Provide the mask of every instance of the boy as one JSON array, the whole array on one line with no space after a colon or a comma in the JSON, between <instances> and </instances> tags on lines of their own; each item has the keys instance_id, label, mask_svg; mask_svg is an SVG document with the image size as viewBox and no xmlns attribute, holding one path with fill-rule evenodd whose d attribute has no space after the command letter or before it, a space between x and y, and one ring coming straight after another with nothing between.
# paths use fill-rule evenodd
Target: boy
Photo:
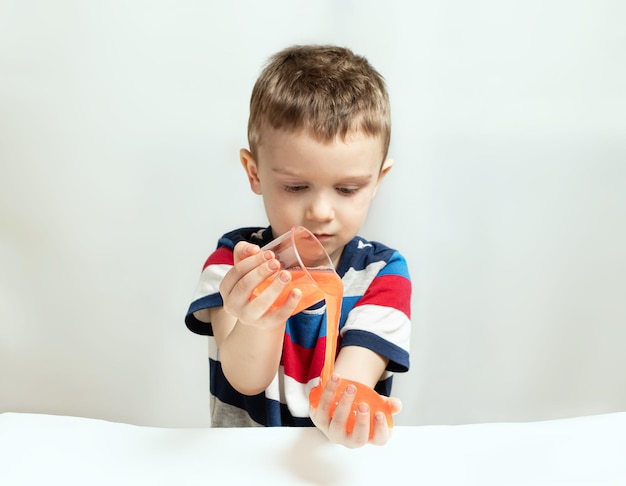
<instances>
[{"instance_id":1,"label":"boy","mask_svg":"<svg viewBox=\"0 0 626 486\"><path fill-rule=\"evenodd\" d=\"M257 81L252 91L248 129L249 150L242 149L239 156L253 192L262 196L270 227L241 228L223 236L205 264L196 294L185 319L190 331L209 336L211 409L212 426L317 426L331 441L351 447L386 443L391 433L382 413L374 410L374 432L370 438L370 405L359 403L354 430L348 434L345 426L355 392L353 385L346 388L331 418L329 413L339 377L364 383L388 398L391 388L392 373L409 370L410 303L411 285L405 260L397 251L357 236L379 184L393 164L387 157L390 135L389 99L383 79L363 57L354 55L350 50L333 46L293 46L273 55ZM259 249L297 224L305 227L315 234L329 254L344 286L338 350L333 378L327 382L317 409L309 405L308 392L317 384L323 362L325 342L324 301L290 318L302 294L295 288L282 308L268 310L290 279L289 271L281 270L272 252ZM278 277L255 299L250 298L253 289L275 272ZM395 414L402 408L399 400L389 397Z\"/></svg>"}]
</instances>

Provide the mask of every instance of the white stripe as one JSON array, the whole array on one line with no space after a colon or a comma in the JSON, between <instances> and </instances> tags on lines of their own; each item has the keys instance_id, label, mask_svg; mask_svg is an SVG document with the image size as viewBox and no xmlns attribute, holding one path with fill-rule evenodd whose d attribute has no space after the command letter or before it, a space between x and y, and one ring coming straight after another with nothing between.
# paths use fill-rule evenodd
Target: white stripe
<instances>
[{"instance_id":1,"label":"white stripe","mask_svg":"<svg viewBox=\"0 0 626 486\"><path fill-rule=\"evenodd\" d=\"M207 336L208 338L208 354L209 358L215 361L219 361L219 355L217 346L215 338L212 336Z\"/></svg>"},{"instance_id":2,"label":"white stripe","mask_svg":"<svg viewBox=\"0 0 626 486\"><path fill-rule=\"evenodd\" d=\"M283 400L281 403L284 403L284 395L283 397L280 388L280 376L278 375L283 375L282 366L277 373L268 387L266 388L265 393L267 398L277 401L281 401L281 397Z\"/></svg>"},{"instance_id":3,"label":"white stripe","mask_svg":"<svg viewBox=\"0 0 626 486\"><path fill-rule=\"evenodd\" d=\"M205 268L201 274L194 296L193 301L212 294L219 292L219 286L225 275L232 267L232 265L224 264L220 264L218 265L210 265Z\"/></svg>"},{"instance_id":4,"label":"white stripe","mask_svg":"<svg viewBox=\"0 0 626 486\"><path fill-rule=\"evenodd\" d=\"M278 372L269 386L265 389L266 398L278 401L283 404L287 404L290 412L294 417L309 417L309 392L319 382L319 378L314 378L307 383L303 384L290 377L284 375L284 369L281 365Z\"/></svg>"},{"instance_id":5,"label":"white stripe","mask_svg":"<svg viewBox=\"0 0 626 486\"><path fill-rule=\"evenodd\" d=\"M369 264L364 270L356 270L353 268L348 269L342 278L342 282L344 286L344 296L362 296L365 292L375 277L386 264L383 260Z\"/></svg>"},{"instance_id":6,"label":"white stripe","mask_svg":"<svg viewBox=\"0 0 626 486\"><path fill-rule=\"evenodd\" d=\"M393 374L391 371L385 370L383 374L379 380L379 381L383 381L387 379L393 375Z\"/></svg>"},{"instance_id":7,"label":"white stripe","mask_svg":"<svg viewBox=\"0 0 626 486\"><path fill-rule=\"evenodd\" d=\"M349 330L354 329L371 332L409 352L410 342L410 332L411 330L410 321L404 313L394 308L376 305L362 305L354 308L349 314L345 325L341 330L342 335Z\"/></svg>"},{"instance_id":8,"label":"white stripe","mask_svg":"<svg viewBox=\"0 0 626 486\"><path fill-rule=\"evenodd\" d=\"M309 393L312 388L318 384L320 378L314 378L304 385L290 377L285 377L284 379L285 393L289 398L288 408L293 417L309 417Z\"/></svg>"}]
</instances>

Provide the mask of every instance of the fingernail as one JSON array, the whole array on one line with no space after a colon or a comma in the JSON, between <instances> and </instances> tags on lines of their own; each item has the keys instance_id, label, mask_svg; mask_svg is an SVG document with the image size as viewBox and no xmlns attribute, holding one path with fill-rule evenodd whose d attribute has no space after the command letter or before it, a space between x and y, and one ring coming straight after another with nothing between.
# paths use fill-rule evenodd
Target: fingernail
<instances>
[{"instance_id":1,"label":"fingernail","mask_svg":"<svg viewBox=\"0 0 626 486\"><path fill-rule=\"evenodd\" d=\"M351 384L346 387L345 392L350 395L354 395L356 392L356 387L353 385Z\"/></svg>"},{"instance_id":2,"label":"fingernail","mask_svg":"<svg viewBox=\"0 0 626 486\"><path fill-rule=\"evenodd\" d=\"M379 412L375 414L375 419L377 422L381 422L384 421L385 417L383 413L381 412Z\"/></svg>"},{"instance_id":3,"label":"fingernail","mask_svg":"<svg viewBox=\"0 0 626 486\"><path fill-rule=\"evenodd\" d=\"M369 407L367 403L360 403L358 407L359 412L362 413L368 413L369 411Z\"/></svg>"},{"instance_id":4,"label":"fingernail","mask_svg":"<svg viewBox=\"0 0 626 486\"><path fill-rule=\"evenodd\" d=\"M284 283L286 283L290 281L290 276L289 272L285 271L283 271L279 273L279 279Z\"/></svg>"},{"instance_id":5,"label":"fingernail","mask_svg":"<svg viewBox=\"0 0 626 486\"><path fill-rule=\"evenodd\" d=\"M276 260L270 260L268 263L268 268L273 271L280 269L280 265L278 261Z\"/></svg>"},{"instance_id":6,"label":"fingernail","mask_svg":"<svg viewBox=\"0 0 626 486\"><path fill-rule=\"evenodd\" d=\"M268 250L263 253L264 260L271 260L274 256L273 252L269 250Z\"/></svg>"}]
</instances>

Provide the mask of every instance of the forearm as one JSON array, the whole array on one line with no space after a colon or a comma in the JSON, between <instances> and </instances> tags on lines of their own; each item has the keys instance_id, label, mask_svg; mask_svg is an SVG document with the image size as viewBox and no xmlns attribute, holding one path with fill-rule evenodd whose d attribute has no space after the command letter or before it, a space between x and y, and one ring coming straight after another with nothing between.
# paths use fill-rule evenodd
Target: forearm
<instances>
[{"instance_id":1,"label":"forearm","mask_svg":"<svg viewBox=\"0 0 626 486\"><path fill-rule=\"evenodd\" d=\"M346 346L341 349L335 362L334 372L340 377L366 384L368 386L373 388L380 379L386 368L388 360L375 352L363 347L355 346Z\"/></svg>"},{"instance_id":2,"label":"forearm","mask_svg":"<svg viewBox=\"0 0 626 486\"><path fill-rule=\"evenodd\" d=\"M230 384L241 393L248 395L254 395L264 391L274 378L279 367L281 358L284 335L284 325L269 329L265 329L247 325L237 322L230 332L218 346L222 369Z\"/></svg>"}]
</instances>

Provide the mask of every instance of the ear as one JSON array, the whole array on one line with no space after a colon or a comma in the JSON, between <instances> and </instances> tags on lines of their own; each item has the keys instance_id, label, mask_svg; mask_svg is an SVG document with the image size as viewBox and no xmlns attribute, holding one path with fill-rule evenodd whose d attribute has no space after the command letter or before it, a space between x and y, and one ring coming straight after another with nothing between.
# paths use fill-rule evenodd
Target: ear
<instances>
[{"instance_id":1,"label":"ear","mask_svg":"<svg viewBox=\"0 0 626 486\"><path fill-rule=\"evenodd\" d=\"M262 194L261 185L260 180L258 176L258 171L257 164L253 156L249 150L245 149L240 149L240 161L248 177L251 189L254 193L258 195Z\"/></svg>"},{"instance_id":2,"label":"ear","mask_svg":"<svg viewBox=\"0 0 626 486\"><path fill-rule=\"evenodd\" d=\"M393 159L387 158L383 163L381 168L375 188L372 197L375 196L377 190L379 185L382 180L392 168L394 163Z\"/></svg>"}]
</instances>

